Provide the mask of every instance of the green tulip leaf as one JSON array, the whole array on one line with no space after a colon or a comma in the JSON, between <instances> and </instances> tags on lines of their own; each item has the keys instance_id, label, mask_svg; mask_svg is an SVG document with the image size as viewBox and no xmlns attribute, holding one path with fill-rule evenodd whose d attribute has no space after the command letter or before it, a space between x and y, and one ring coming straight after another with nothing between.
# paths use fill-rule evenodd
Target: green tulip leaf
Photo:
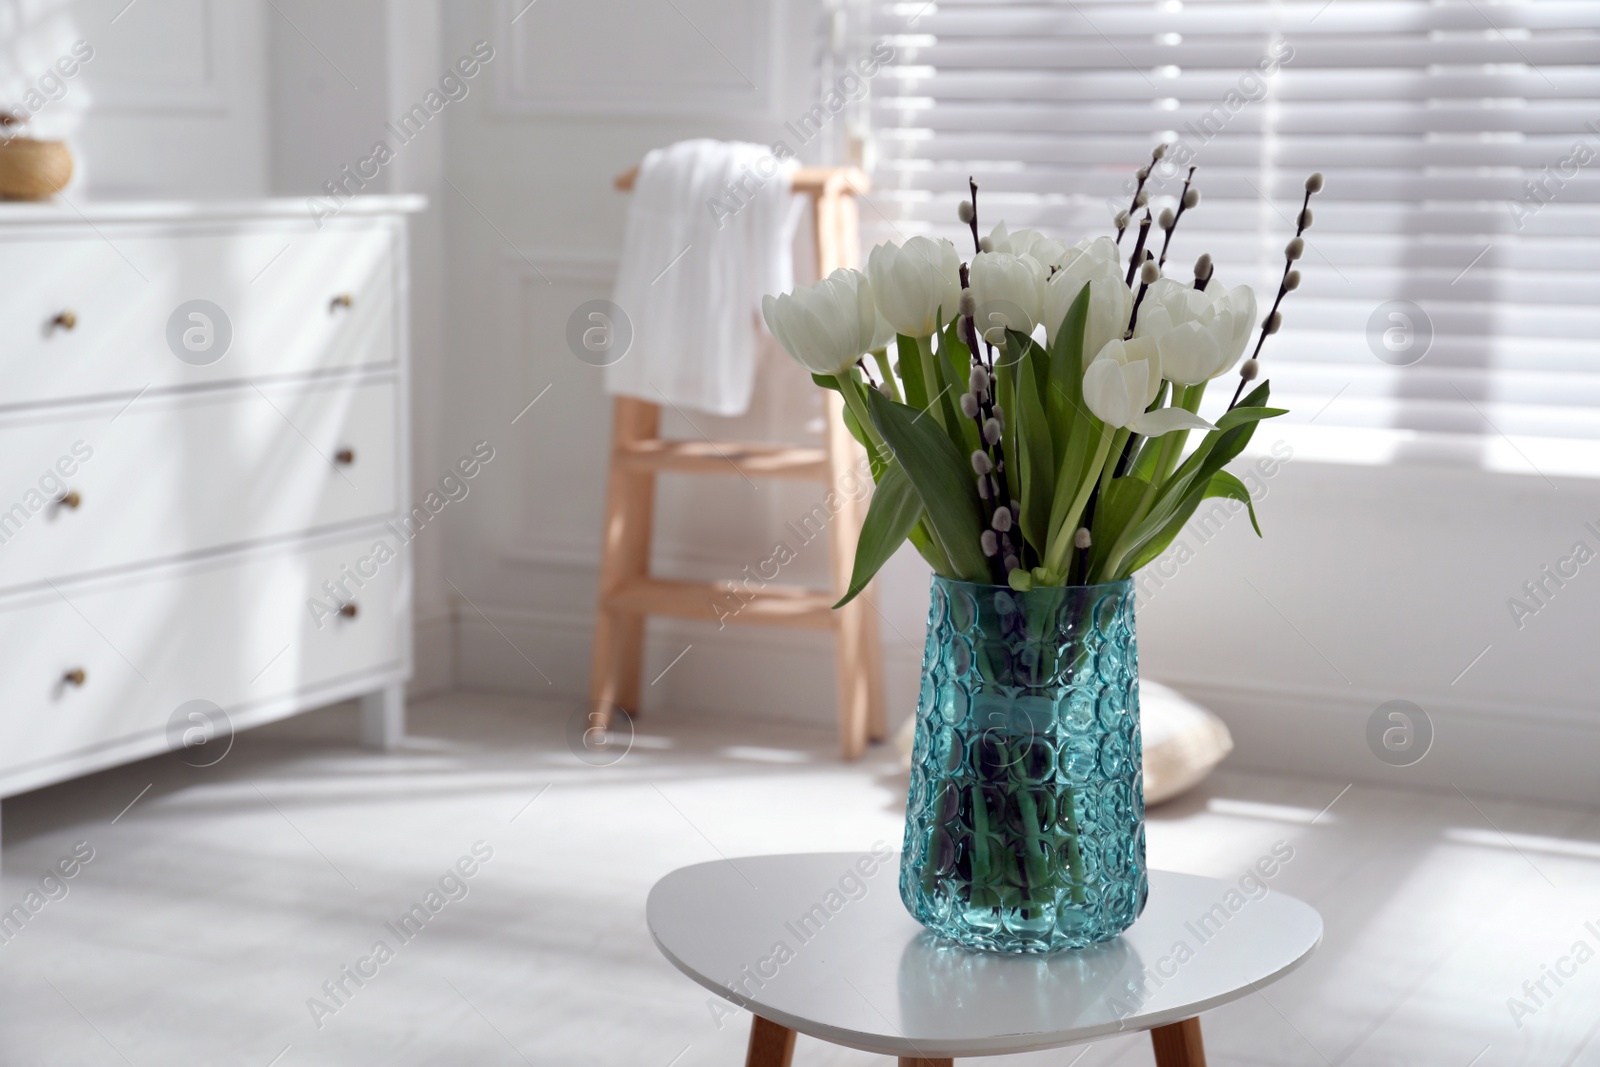
<instances>
[{"instance_id":1,"label":"green tulip leaf","mask_svg":"<svg viewBox=\"0 0 1600 1067\"><path fill-rule=\"evenodd\" d=\"M952 573L945 575L960 580L984 583L990 579L989 566L979 543L983 525L981 508L969 460L926 414L895 402L874 391L869 394L868 405L873 422L905 472L922 503L932 537L951 564Z\"/></svg>"},{"instance_id":2,"label":"green tulip leaf","mask_svg":"<svg viewBox=\"0 0 1600 1067\"><path fill-rule=\"evenodd\" d=\"M905 335L897 335L896 340L897 361L906 404L920 411L927 407L929 395L924 381L922 366L916 339Z\"/></svg>"},{"instance_id":3,"label":"green tulip leaf","mask_svg":"<svg viewBox=\"0 0 1600 1067\"><path fill-rule=\"evenodd\" d=\"M1271 416L1258 413L1282 411L1264 406L1269 394L1269 382L1264 382L1245 397L1244 402L1229 413L1246 413L1231 421L1226 414L1219 422L1219 429L1208 432L1199 445L1165 482L1146 522L1153 518L1156 526L1165 521L1166 514L1197 484L1205 484L1209 477L1239 455L1247 445L1259 420Z\"/></svg>"},{"instance_id":4,"label":"green tulip leaf","mask_svg":"<svg viewBox=\"0 0 1600 1067\"><path fill-rule=\"evenodd\" d=\"M860 424L851 408L847 406L841 411L844 424L854 439L863 446L867 454L870 472L874 482L878 481L882 474L886 464L886 458L881 454L881 450L874 445ZM838 391L840 385L830 376L827 381L834 383L831 387ZM868 393L876 393L876 390L868 389Z\"/></svg>"},{"instance_id":5,"label":"green tulip leaf","mask_svg":"<svg viewBox=\"0 0 1600 1067\"><path fill-rule=\"evenodd\" d=\"M837 609L848 603L865 588L885 562L895 553L917 525L924 509L901 464L893 463L886 468L875 489L857 542L849 588L845 594L833 607Z\"/></svg>"},{"instance_id":6,"label":"green tulip leaf","mask_svg":"<svg viewBox=\"0 0 1600 1067\"><path fill-rule=\"evenodd\" d=\"M1087 454L1097 436L1098 423L1083 403L1084 348L1091 285L1086 284L1070 306L1047 354L1048 358L1035 368L1036 372L1047 371L1041 384L1041 392L1053 427L1057 466L1078 470L1088 458ZM1073 454L1081 454L1082 458L1074 462Z\"/></svg>"},{"instance_id":7,"label":"green tulip leaf","mask_svg":"<svg viewBox=\"0 0 1600 1067\"><path fill-rule=\"evenodd\" d=\"M1018 372L1025 369L1016 364L1000 362L995 369L995 402L1001 407L1003 414L1002 446L1008 461L1020 463L1021 451L1017 434L1019 410L1017 392Z\"/></svg>"},{"instance_id":8,"label":"green tulip leaf","mask_svg":"<svg viewBox=\"0 0 1600 1067\"><path fill-rule=\"evenodd\" d=\"M1098 499L1091 529L1091 548L1089 564L1084 573L1093 575L1102 564L1117 538L1132 518L1150 483L1147 479L1130 475L1112 480L1106 493Z\"/></svg>"},{"instance_id":9,"label":"green tulip leaf","mask_svg":"<svg viewBox=\"0 0 1600 1067\"><path fill-rule=\"evenodd\" d=\"M1203 485L1199 485L1190 491L1161 528L1129 557L1122 571L1126 574L1131 574L1160 556L1182 530L1204 499L1218 497L1240 500L1246 504L1259 537L1260 532L1253 509L1253 504L1247 489L1239 479L1224 471L1218 471Z\"/></svg>"},{"instance_id":10,"label":"green tulip leaf","mask_svg":"<svg viewBox=\"0 0 1600 1067\"><path fill-rule=\"evenodd\" d=\"M1265 407L1270 395L1270 378L1262 381L1260 385L1242 397L1239 404L1235 408Z\"/></svg>"},{"instance_id":11,"label":"green tulip leaf","mask_svg":"<svg viewBox=\"0 0 1600 1067\"><path fill-rule=\"evenodd\" d=\"M1187 506L1189 515L1209 490L1214 477L1226 463L1237 457L1247 445L1260 419L1246 419L1228 429L1210 431L1195 451L1163 486L1154 505L1132 535L1130 548L1118 570L1126 575L1144 564L1133 562L1142 558L1145 563L1154 558L1146 549L1169 529L1171 521ZM1264 383L1248 397L1250 407L1263 408L1268 394L1268 383ZM1177 529L1172 529L1167 541L1176 536Z\"/></svg>"},{"instance_id":12,"label":"green tulip leaf","mask_svg":"<svg viewBox=\"0 0 1600 1067\"><path fill-rule=\"evenodd\" d=\"M969 347L956 337L956 319L946 324L940 318L940 327L928 343L938 342L933 361L939 383L932 395L937 402L949 437L956 446L967 454L980 448L978 424L960 411L959 396L967 390L971 369L971 357Z\"/></svg>"},{"instance_id":13,"label":"green tulip leaf","mask_svg":"<svg viewBox=\"0 0 1600 1067\"><path fill-rule=\"evenodd\" d=\"M1188 467L1196 470L1207 469L1206 477L1218 470L1238 456L1248 444L1259 421L1282 413L1286 410L1266 407L1270 383L1266 381L1244 398L1244 402L1218 420L1218 429L1208 432L1201 445L1175 473L1174 479Z\"/></svg>"},{"instance_id":14,"label":"green tulip leaf","mask_svg":"<svg viewBox=\"0 0 1600 1067\"><path fill-rule=\"evenodd\" d=\"M945 373L951 375L956 395L965 390L972 362L972 354L968 345L959 336L958 324L960 320L959 316L942 325L939 331L940 351L945 361Z\"/></svg>"},{"instance_id":15,"label":"green tulip leaf","mask_svg":"<svg viewBox=\"0 0 1600 1067\"><path fill-rule=\"evenodd\" d=\"M1258 538L1263 536L1253 505L1253 500L1248 489L1242 481L1228 471L1218 471L1212 477L1207 490L1206 497L1222 497L1239 501L1245 504L1254 530Z\"/></svg>"},{"instance_id":16,"label":"green tulip leaf","mask_svg":"<svg viewBox=\"0 0 1600 1067\"><path fill-rule=\"evenodd\" d=\"M1043 397L1052 430L1052 442L1056 459L1056 479L1052 494L1052 508L1048 522L1047 539L1056 535L1086 474L1101 435L1102 424L1084 405L1082 390L1084 355L1083 350L1091 288L1086 284L1071 305L1048 351L1047 389Z\"/></svg>"},{"instance_id":17,"label":"green tulip leaf","mask_svg":"<svg viewBox=\"0 0 1600 1067\"><path fill-rule=\"evenodd\" d=\"M1126 529L1150 485L1149 480L1130 475L1122 478L1113 478L1107 491L1094 504L1094 521L1090 528L1090 556L1082 574L1096 574L1117 542L1117 537Z\"/></svg>"},{"instance_id":18,"label":"green tulip leaf","mask_svg":"<svg viewBox=\"0 0 1600 1067\"><path fill-rule=\"evenodd\" d=\"M1159 459L1160 449L1158 441L1153 445L1149 438L1141 438L1135 448L1134 457L1128 471L1128 475L1149 481L1154 479Z\"/></svg>"},{"instance_id":19,"label":"green tulip leaf","mask_svg":"<svg viewBox=\"0 0 1600 1067\"><path fill-rule=\"evenodd\" d=\"M1020 496L1022 513L1019 519L1026 542L1032 545L1038 558L1042 558L1047 544L1055 478L1052 430L1038 388L1038 377L1025 364L1017 376L1017 397L1015 409L1008 413L1008 423L1015 422L1016 447L1021 451L1016 463L1022 480ZM1015 338L1032 343L1018 334L1011 334Z\"/></svg>"},{"instance_id":20,"label":"green tulip leaf","mask_svg":"<svg viewBox=\"0 0 1600 1067\"><path fill-rule=\"evenodd\" d=\"M946 575L953 573L952 565L929 531L926 516L922 515L907 537L935 573Z\"/></svg>"},{"instance_id":21,"label":"green tulip leaf","mask_svg":"<svg viewBox=\"0 0 1600 1067\"><path fill-rule=\"evenodd\" d=\"M1220 430L1227 430L1247 422L1276 417L1288 413L1288 409L1265 407L1245 407L1241 406L1230 410L1217 420L1216 427Z\"/></svg>"}]
</instances>

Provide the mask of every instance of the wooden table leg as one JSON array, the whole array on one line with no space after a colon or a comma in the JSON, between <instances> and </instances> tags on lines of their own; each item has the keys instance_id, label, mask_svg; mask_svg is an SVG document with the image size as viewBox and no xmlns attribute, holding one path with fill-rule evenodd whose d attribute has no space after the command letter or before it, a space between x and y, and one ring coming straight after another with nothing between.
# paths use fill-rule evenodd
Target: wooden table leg
<instances>
[{"instance_id":1,"label":"wooden table leg","mask_svg":"<svg viewBox=\"0 0 1600 1067\"><path fill-rule=\"evenodd\" d=\"M953 1058L941 1058L935 1059L915 1057L900 1057L898 1061L900 1067L953 1067Z\"/></svg>"},{"instance_id":2,"label":"wooden table leg","mask_svg":"<svg viewBox=\"0 0 1600 1067\"><path fill-rule=\"evenodd\" d=\"M1167 1026L1155 1028L1150 1031L1157 1067L1206 1067L1199 1017L1193 1017Z\"/></svg>"},{"instance_id":3,"label":"wooden table leg","mask_svg":"<svg viewBox=\"0 0 1600 1067\"><path fill-rule=\"evenodd\" d=\"M752 1014L752 1024L745 1067L790 1067L796 1038L796 1031Z\"/></svg>"}]
</instances>

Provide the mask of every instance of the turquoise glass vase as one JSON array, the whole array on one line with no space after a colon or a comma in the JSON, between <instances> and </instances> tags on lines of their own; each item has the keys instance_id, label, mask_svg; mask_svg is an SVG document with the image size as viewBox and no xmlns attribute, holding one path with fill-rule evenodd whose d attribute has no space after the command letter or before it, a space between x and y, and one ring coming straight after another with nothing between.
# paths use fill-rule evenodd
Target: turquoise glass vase
<instances>
[{"instance_id":1,"label":"turquoise glass vase","mask_svg":"<svg viewBox=\"0 0 1600 1067\"><path fill-rule=\"evenodd\" d=\"M936 934L972 948L1011 953L1047 952L1107 941L1134 923L1148 895L1142 784L1133 583L1130 579L1102 585L1040 588L1026 592L935 577L933 581L917 718L900 881L902 901L913 916Z\"/></svg>"}]
</instances>

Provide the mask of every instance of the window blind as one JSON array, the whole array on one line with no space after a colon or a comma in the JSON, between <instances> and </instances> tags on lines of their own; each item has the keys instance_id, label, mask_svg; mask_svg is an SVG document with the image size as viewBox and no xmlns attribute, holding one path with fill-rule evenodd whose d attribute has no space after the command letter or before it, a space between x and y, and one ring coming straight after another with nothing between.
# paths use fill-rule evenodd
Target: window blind
<instances>
[{"instance_id":1,"label":"window blind","mask_svg":"<svg viewBox=\"0 0 1600 1067\"><path fill-rule=\"evenodd\" d=\"M1306 174L1324 171L1327 190L1316 198L1302 288L1285 302L1285 330L1263 352L1275 395L1301 424L1389 432L1409 441L1448 438L1528 452L1518 441L1600 441L1600 4L1592 0L1311 0L1091 0L1027 3L969 0L872 2L872 31L895 47L894 60L873 82L874 197L866 219L878 240L931 231L960 239L954 213L970 173L980 181L980 222L1034 227L1073 239L1110 231L1111 215L1131 198L1134 171L1161 140L1175 147L1151 179L1153 209L1172 204L1190 162L1204 201L1177 229L1167 271L1183 278L1199 252L1213 253L1223 282L1251 282L1264 306L1271 301Z\"/></svg>"}]
</instances>

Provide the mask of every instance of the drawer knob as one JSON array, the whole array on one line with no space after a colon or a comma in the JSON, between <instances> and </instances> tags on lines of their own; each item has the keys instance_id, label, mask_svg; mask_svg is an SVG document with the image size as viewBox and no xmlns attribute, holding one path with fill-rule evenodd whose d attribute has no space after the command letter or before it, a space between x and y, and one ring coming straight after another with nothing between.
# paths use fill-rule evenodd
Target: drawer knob
<instances>
[{"instance_id":1,"label":"drawer knob","mask_svg":"<svg viewBox=\"0 0 1600 1067\"><path fill-rule=\"evenodd\" d=\"M63 683L69 684L78 687L82 687L86 681L86 672L83 668L79 667L68 670L65 672L62 678Z\"/></svg>"},{"instance_id":2,"label":"drawer knob","mask_svg":"<svg viewBox=\"0 0 1600 1067\"><path fill-rule=\"evenodd\" d=\"M331 299L329 307L330 314L341 308L348 309L353 305L353 296L349 293L341 293L336 295Z\"/></svg>"},{"instance_id":3,"label":"drawer knob","mask_svg":"<svg viewBox=\"0 0 1600 1067\"><path fill-rule=\"evenodd\" d=\"M81 497L77 490L69 490L55 501L62 506L73 509L77 509L81 503Z\"/></svg>"},{"instance_id":4,"label":"drawer knob","mask_svg":"<svg viewBox=\"0 0 1600 1067\"><path fill-rule=\"evenodd\" d=\"M355 453L353 449L349 448L343 448L336 452L334 458L336 463L346 466L352 465L355 460Z\"/></svg>"},{"instance_id":5,"label":"drawer knob","mask_svg":"<svg viewBox=\"0 0 1600 1067\"><path fill-rule=\"evenodd\" d=\"M355 618L358 614L358 607L356 603L352 602L346 602L339 609L339 616L346 618Z\"/></svg>"},{"instance_id":6,"label":"drawer knob","mask_svg":"<svg viewBox=\"0 0 1600 1067\"><path fill-rule=\"evenodd\" d=\"M67 331L73 330L77 324L77 316L72 310L66 309L58 313L51 321L51 325Z\"/></svg>"}]
</instances>

